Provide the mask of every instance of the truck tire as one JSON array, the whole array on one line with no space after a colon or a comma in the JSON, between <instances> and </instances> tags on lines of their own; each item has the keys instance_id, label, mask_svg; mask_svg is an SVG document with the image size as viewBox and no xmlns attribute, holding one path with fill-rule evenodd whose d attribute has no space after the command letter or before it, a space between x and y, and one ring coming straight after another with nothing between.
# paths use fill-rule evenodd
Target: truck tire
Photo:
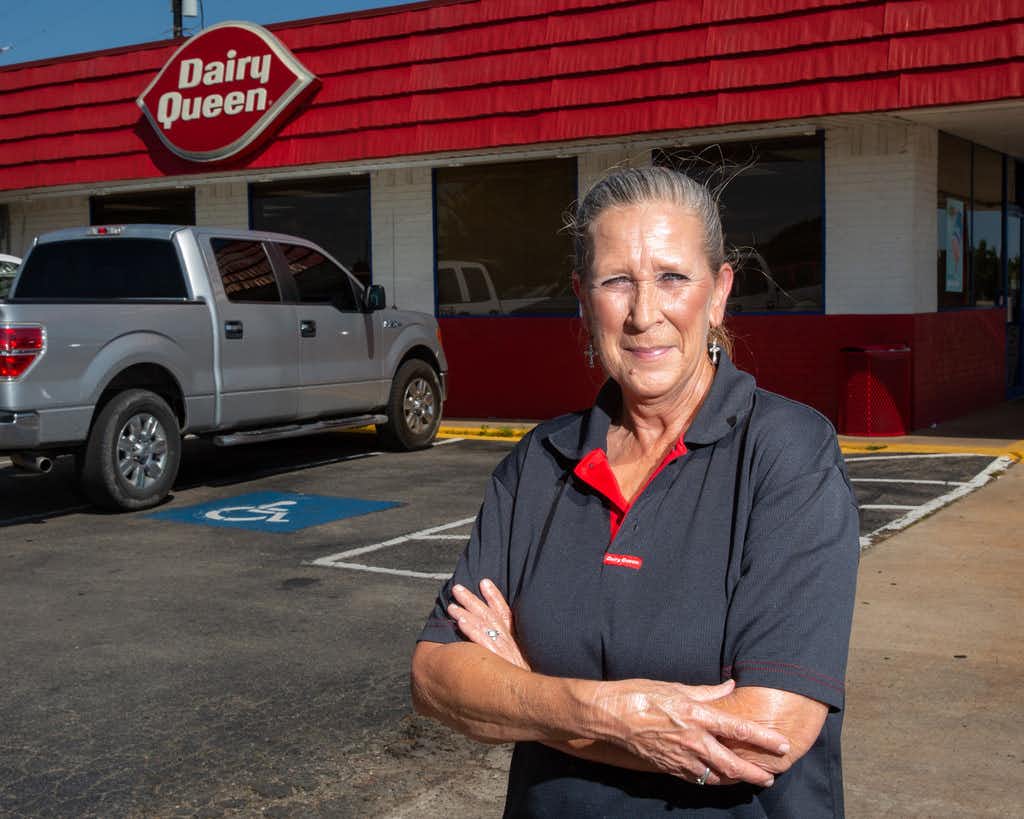
<instances>
[{"instance_id":1,"label":"truck tire","mask_svg":"<svg viewBox=\"0 0 1024 819\"><path fill-rule=\"evenodd\" d=\"M156 505L169 493L177 474L181 455L181 436L177 419L163 398L147 390L131 389L118 394L103 407L89 433L79 470L83 490L90 500L104 508L117 511L127 511L143 509Z\"/></svg>"},{"instance_id":2,"label":"truck tire","mask_svg":"<svg viewBox=\"0 0 1024 819\"><path fill-rule=\"evenodd\" d=\"M400 365L393 381L386 411L388 423L376 426L381 445L388 449L404 451L420 449L430 446L436 435L441 419L441 392L438 374L429 364L419 359L411 359Z\"/></svg>"}]
</instances>

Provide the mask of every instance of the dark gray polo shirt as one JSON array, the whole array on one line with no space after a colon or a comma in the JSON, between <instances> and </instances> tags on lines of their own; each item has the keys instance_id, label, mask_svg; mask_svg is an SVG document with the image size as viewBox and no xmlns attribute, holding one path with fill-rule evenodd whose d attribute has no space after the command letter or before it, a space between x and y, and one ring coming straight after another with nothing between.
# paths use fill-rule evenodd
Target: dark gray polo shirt
<instances>
[{"instance_id":1,"label":"dark gray polo shirt","mask_svg":"<svg viewBox=\"0 0 1024 819\"><path fill-rule=\"evenodd\" d=\"M739 686L762 686L796 692L826 703L830 712L815 746L768 790L745 785L702 788L667 775L641 773L585 761L535 743L517 743L509 776L506 816L557 817L638 816L839 817L843 815L840 745L845 670L859 550L858 512L833 429L826 419L808 407L763 390L723 356L707 399L684 437L688 453L670 462L635 500L611 544L608 501L573 474L574 466L592 449L606 448L608 427L619 411L620 393L613 381L605 386L592 409L539 424L499 465L491 477L472 536L419 639L443 643L462 639L446 612L454 582L475 590L485 576L496 582L513 608L520 646L534 670L547 675L592 679L647 678L696 685L734 678ZM630 557L608 562L606 552Z\"/></svg>"}]
</instances>

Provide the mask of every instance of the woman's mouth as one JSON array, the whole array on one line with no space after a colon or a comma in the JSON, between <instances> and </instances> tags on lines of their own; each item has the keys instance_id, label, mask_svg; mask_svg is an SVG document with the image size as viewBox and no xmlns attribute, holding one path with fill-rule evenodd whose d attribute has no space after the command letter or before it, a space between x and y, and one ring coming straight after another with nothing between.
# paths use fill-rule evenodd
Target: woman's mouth
<instances>
[{"instance_id":1,"label":"woman's mouth","mask_svg":"<svg viewBox=\"0 0 1024 819\"><path fill-rule=\"evenodd\" d=\"M667 354L672 348L668 346L653 346L649 347L626 348L626 352L642 361L654 361Z\"/></svg>"}]
</instances>

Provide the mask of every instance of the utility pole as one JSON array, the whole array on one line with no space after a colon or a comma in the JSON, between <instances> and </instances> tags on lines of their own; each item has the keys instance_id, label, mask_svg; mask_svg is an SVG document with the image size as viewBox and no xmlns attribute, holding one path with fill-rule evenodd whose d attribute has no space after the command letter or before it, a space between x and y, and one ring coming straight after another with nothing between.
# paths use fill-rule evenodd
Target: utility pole
<instances>
[{"instance_id":1,"label":"utility pole","mask_svg":"<svg viewBox=\"0 0 1024 819\"><path fill-rule=\"evenodd\" d=\"M182 6L182 0L172 0L173 32L172 36L176 39L183 37Z\"/></svg>"}]
</instances>

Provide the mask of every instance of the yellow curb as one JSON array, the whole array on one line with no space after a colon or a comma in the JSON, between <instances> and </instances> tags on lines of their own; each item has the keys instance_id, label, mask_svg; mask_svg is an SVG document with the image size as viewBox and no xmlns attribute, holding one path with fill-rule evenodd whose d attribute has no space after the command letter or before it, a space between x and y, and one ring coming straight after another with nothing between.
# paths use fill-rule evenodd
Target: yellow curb
<instances>
[{"instance_id":1,"label":"yellow curb","mask_svg":"<svg viewBox=\"0 0 1024 819\"><path fill-rule=\"evenodd\" d=\"M506 429L498 428L493 431L481 432L479 428L459 428L442 426L438 432L438 437L445 438L462 438L480 440L494 440L517 441L524 437L531 430L527 429Z\"/></svg>"},{"instance_id":2,"label":"yellow curb","mask_svg":"<svg viewBox=\"0 0 1024 819\"><path fill-rule=\"evenodd\" d=\"M973 454L1011 457L1016 461L1024 460L1024 441L1017 441L1007 446L981 446L938 444L897 443L885 444L874 442L852 443L840 441L841 451L845 454L863 453L868 454Z\"/></svg>"}]
</instances>

